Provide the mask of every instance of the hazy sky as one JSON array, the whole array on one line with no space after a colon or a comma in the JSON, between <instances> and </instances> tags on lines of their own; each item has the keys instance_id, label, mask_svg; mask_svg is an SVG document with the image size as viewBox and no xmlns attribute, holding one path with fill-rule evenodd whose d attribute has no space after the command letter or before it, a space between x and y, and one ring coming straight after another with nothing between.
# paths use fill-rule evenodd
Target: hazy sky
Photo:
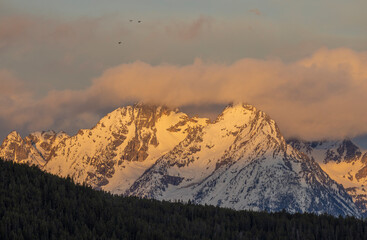
<instances>
[{"instance_id":1,"label":"hazy sky","mask_svg":"<svg viewBox=\"0 0 367 240\"><path fill-rule=\"evenodd\" d=\"M106 113L117 107L141 100L170 104L192 112L213 116L227 103L233 101L244 101L262 109L278 122L282 132L287 136L296 136L308 139L344 137L367 133L367 54L366 50L367 36L367 1L363 0L266 0L262 1L248 0L180 0L131 1L115 0L0 0L0 137L4 138L11 130L18 130L24 136L31 131L52 129L65 131L73 135L78 128L90 128Z\"/></svg>"}]
</instances>

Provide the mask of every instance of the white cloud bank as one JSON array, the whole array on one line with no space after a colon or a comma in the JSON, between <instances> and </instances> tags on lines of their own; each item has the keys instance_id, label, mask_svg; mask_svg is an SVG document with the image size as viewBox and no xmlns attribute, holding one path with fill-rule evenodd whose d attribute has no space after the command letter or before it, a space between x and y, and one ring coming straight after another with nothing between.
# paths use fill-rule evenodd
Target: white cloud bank
<instances>
[{"instance_id":1,"label":"white cloud bank","mask_svg":"<svg viewBox=\"0 0 367 240\"><path fill-rule=\"evenodd\" d=\"M35 99L9 71L4 70L0 71L0 84L10 90L1 90L0 101L0 119L1 131L6 132L16 129L27 131L50 129L73 131L79 128L89 127L99 119L102 113L135 101L144 101L175 106L217 104L222 104L234 101L241 101L249 103L268 113L278 124L282 132L288 137L294 136L309 139L350 137L367 132L367 52L358 52L344 48L330 50L325 48L317 51L310 57L286 64L279 60L270 60L242 59L229 65L195 60L193 64L183 66L164 64L155 66L142 62L121 65L107 70L98 78L94 80L91 86L83 90L51 91L43 99Z\"/></svg>"}]
</instances>

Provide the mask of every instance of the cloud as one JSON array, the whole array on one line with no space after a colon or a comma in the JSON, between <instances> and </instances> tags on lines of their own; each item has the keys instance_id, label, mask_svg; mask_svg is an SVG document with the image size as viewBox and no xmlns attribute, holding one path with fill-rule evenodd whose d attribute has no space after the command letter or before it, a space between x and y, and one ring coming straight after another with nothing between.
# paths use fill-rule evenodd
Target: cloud
<instances>
[{"instance_id":1,"label":"cloud","mask_svg":"<svg viewBox=\"0 0 367 240\"><path fill-rule=\"evenodd\" d=\"M187 40L191 40L196 38L200 36L202 32L207 30L210 29L213 19L208 17L207 17L202 16L188 23L186 22L176 22L170 25L165 28L167 34L175 36L181 39Z\"/></svg>"},{"instance_id":2,"label":"cloud","mask_svg":"<svg viewBox=\"0 0 367 240\"><path fill-rule=\"evenodd\" d=\"M348 49L328 49L324 48L317 51L309 57L288 63L276 59L262 60L247 58L228 64L205 62L199 59L188 65L179 65L163 64L155 66L139 61L128 64L123 64L107 70L99 77L94 80L91 86L83 90L50 91L45 98L35 99L21 87L21 83L10 85L11 73L2 70L1 81L11 89L20 89L9 91L8 99L18 99L10 102L6 108L0 108L1 121L5 126L29 130L54 129L58 130L75 131L79 128L91 127L105 113L117 107L137 101L143 101L174 106L218 106L234 101L241 101L249 103L266 112L277 121L282 132L288 137L300 137L305 139L338 138L367 133L367 110L365 104L367 100L367 52L358 52Z\"/></svg>"},{"instance_id":3,"label":"cloud","mask_svg":"<svg viewBox=\"0 0 367 240\"><path fill-rule=\"evenodd\" d=\"M34 104L33 94L26 90L23 82L18 79L11 71L4 69L0 69L0 124L0 131L8 131L8 129L12 129L20 127L29 120L23 118L22 113L17 111L17 107L30 106Z\"/></svg>"},{"instance_id":4,"label":"cloud","mask_svg":"<svg viewBox=\"0 0 367 240\"><path fill-rule=\"evenodd\" d=\"M32 25L32 21L24 17L18 17L10 16L12 17L7 17L1 18L0 25L0 49L9 45L16 40L24 37L29 29L30 25Z\"/></svg>"},{"instance_id":5,"label":"cloud","mask_svg":"<svg viewBox=\"0 0 367 240\"><path fill-rule=\"evenodd\" d=\"M23 14L9 16L0 16L0 64L2 68L10 69L30 85L27 85L39 95L44 95L51 89L81 88L86 86L94 75L95 76L108 67L113 66L121 62L121 58L122 47L116 49L117 42L131 35L126 22L120 17L116 15L108 15L100 17L83 17L66 19L58 18L45 17Z\"/></svg>"},{"instance_id":6,"label":"cloud","mask_svg":"<svg viewBox=\"0 0 367 240\"><path fill-rule=\"evenodd\" d=\"M9 16L0 17L0 50L5 51L11 56L20 51L28 54L32 53L39 54L47 50L51 56L58 54L62 56L65 51L71 51L81 53L88 50L91 44L95 47L102 42L106 42L111 43L113 39L118 39L121 35L126 36L129 32L126 25L119 16L109 15L98 17L82 17L70 20L54 18L29 15L13 15ZM107 40L106 35L111 39Z\"/></svg>"},{"instance_id":7,"label":"cloud","mask_svg":"<svg viewBox=\"0 0 367 240\"><path fill-rule=\"evenodd\" d=\"M261 11L259 9L255 8L256 9L251 9L250 12L255 14L259 16L262 15Z\"/></svg>"}]
</instances>

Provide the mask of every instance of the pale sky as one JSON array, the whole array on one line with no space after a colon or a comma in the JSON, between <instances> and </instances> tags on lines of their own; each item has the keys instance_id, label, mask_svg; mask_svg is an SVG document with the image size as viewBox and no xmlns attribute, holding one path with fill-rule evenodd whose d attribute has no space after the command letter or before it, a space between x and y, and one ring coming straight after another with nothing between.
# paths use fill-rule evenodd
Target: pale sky
<instances>
[{"instance_id":1,"label":"pale sky","mask_svg":"<svg viewBox=\"0 0 367 240\"><path fill-rule=\"evenodd\" d=\"M137 1L109 0L1 0L0 7L0 135L2 140L11 130L18 130L24 136L33 131L53 129L57 131L63 130L73 135L78 128L89 128L108 111L135 101L157 101L159 96L166 94L161 99L194 113L213 116L230 101L245 101L263 110L276 120L284 134L308 139L353 136L367 133L367 109L364 95L367 90L366 58L367 28L366 0L297 0L242 0L180 0L151 0ZM146 88L150 84L155 87Z\"/></svg>"}]
</instances>

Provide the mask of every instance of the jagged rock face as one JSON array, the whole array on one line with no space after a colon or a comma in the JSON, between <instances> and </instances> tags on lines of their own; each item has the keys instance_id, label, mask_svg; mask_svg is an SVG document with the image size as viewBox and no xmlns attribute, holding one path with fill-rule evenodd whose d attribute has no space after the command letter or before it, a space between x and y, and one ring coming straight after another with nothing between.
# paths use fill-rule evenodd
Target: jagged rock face
<instances>
[{"instance_id":1,"label":"jagged rock face","mask_svg":"<svg viewBox=\"0 0 367 240\"><path fill-rule=\"evenodd\" d=\"M180 199L193 201L200 204L209 204L238 209L244 209L278 211L285 209L290 212L314 212L319 213L326 212L336 215L358 215L358 211L350 198L341 185L329 178L315 162L287 145L274 121L265 114L248 105L238 105L226 109L220 117L213 123L193 129L185 139L171 151L163 156L132 185L126 194L159 199L173 200Z\"/></svg>"},{"instance_id":2,"label":"jagged rock face","mask_svg":"<svg viewBox=\"0 0 367 240\"><path fill-rule=\"evenodd\" d=\"M26 163L30 165L36 165L41 167L50 159L50 155L54 150L57 145L64 140L70 136L62 132L56 134L54 131L40 132L36 132L31 134L23 139L21 137L17 132L13 131L5 139L0 147L0 157L20 163Z\"/></svg>"},{"instance_id":3,"label":"jagged rock face","mask_svg":"<svg viewBox=\"0 0 367 240\"><path fill-rule=\"evenodd\" d=\"M94 187L121 194L170 200L191 200L197 203L218 205L231 208L276 211L285 209L291 212L325 212L336 215L350 215L359 216L358 210L342 186L331 180L313 160L293 148L286 143L274 121L264 113L249 105L240 104L227 107L213 123L204 118L190 118L185 114L163 107L139 104L117 109L100 120L94 128L81 130L73 137L54 138L52 134L43 134L42 140L36 133L24 139L15 133L10 134L1 147L1 154L7 155L10 160L21 160L29 163L37 161L41 169L62 176L72 176L78 183L86 182ZM351 157L353 151L345 149L339 153ZM346 143L346 149L351 147Z\"/></svg>"},{"instance_id":4,"label":"jagged rock face","mask_svg":"<svg viewBox=\"0 0 367 240\"><path fill-rule=\"evenodd\" d=\"M334 141L327 141L311 142L296 140L289 140L288 143L298 150L305 153L311 158L318 162L322 169L333 179L344 186L347 191L352 197L357 206L364 215L367 215L367 151L361 149L349 139Z\"/></svg>"},{"instance_id":5,"label":"jagged rock face","mask_svg":"<svg viewBox=\"0 0 367 240\"><path fill-rule=\"evenodd\" d=\"M169 151L177 144L184 139L192 125L197 125L201 123L195 123L185 114L173 111L165 107L139 104L117 109L100 120L94 128L81 130L76 135L65 140L63 144L59 145L52 154L51 159L44 167L46 171L63 176L72 176L77 182L85 182L96 188L100 188L118 193L122 193L148 168L153 165L157 158ZM175 131L169 130L178 125L180 128Z\"/></svg>"},{"instance_id":6,"label":"jagged rock face","mask_svg":"<svg viewBox=\"0 0 367 240\"><path fill-rule=\"evenodd\" d=\"M26 160L28 159L30 151L25 145L27 144L21 137L19 134L14 131L8 135L3 142L0 148L1 150L0 156L4 158L5 159L10 159L16 161L14 162L23 163L25 159Z\"/></svg>"}]
</instances>

